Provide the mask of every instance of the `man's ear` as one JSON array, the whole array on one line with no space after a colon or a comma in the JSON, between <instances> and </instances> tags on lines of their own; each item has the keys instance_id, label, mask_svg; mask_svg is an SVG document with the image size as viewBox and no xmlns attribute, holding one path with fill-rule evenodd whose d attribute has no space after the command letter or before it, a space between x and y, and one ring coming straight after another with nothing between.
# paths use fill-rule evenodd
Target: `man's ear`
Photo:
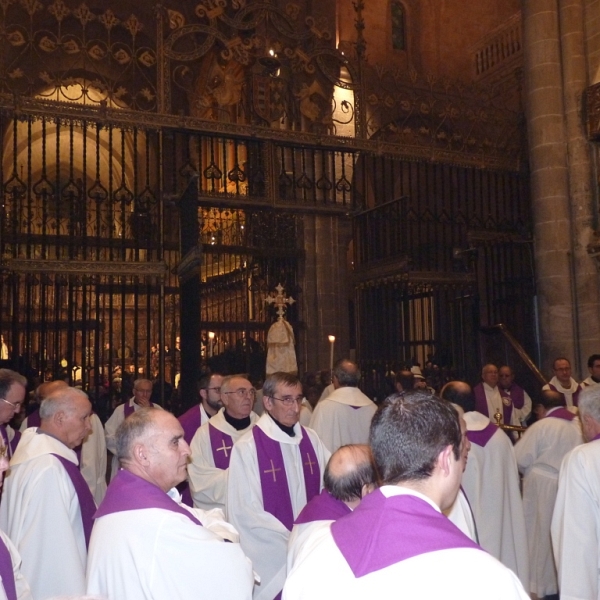
<instances>
[{"instance_id":1,"label":"man's ear","mask_svg":"<svg viewBox=\"0 0 600 600\"><path fill-rule=\"evenodd\" d=\"M54 424L60 427L64 422L67 416L64 410L59 410L53 415L52 420Z\"/></svg>"},{"instance_id":2,"label":"man's ear","mask_svg":"<svg viewBox=\"0 0 600 600\"><path fill-rule=\"evenodd\" d=\"M144 466L148 465L148 452L146 446L143 444L139 443L134 445L132 452L132 457L134 461Z\"/></svg>"},{"instance_id":3,"label":"man's ear","mask_svg":"<svg viewBox=\"0 0 600 600\"><path fill-rule=\"evenodd\" d=\"M437 465L442 473L447 476L451 473L451 469L452 459L454 455L453 452L453 445L448 445L442 450L438 456Z\"/></svg>"},{"instance_id":4,"label":"man's ear","mask_svg":"<svg viewBox=\"0 0 600 600\"><path fill-rule=\"evenodd\" d=\"M274 404L271 398L265 395L263 395L263 404L266 410L272 410Z\"/></svg>"}]
</instances>

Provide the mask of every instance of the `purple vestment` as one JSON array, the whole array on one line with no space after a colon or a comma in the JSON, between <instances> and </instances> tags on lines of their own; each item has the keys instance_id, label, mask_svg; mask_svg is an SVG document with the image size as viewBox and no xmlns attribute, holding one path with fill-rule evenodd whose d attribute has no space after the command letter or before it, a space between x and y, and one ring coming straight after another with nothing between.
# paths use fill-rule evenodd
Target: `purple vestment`
<instances>
[{"instance_id":1,"label":"purple vestment","mask_svg":"<svg viewBox=\"0 0 600 600\"><path fill-rule=\"evenodd\" d=\"M278 519L291 532L294 520L290 493L280 443L267 436L261 428L257 426L252 429L256 446L264 509ZM305 429L301 427L303 437L300 442L299 448L303 469L307 502L319 493L321 481L320 469L315 451Z\"/></svg>"},{"instance_id":2,"label":"purple vestment","mask_svg":"<svg viewBox=\"0 0 600 600\"><path fill-rule=\"evenodd\" d=\"M489 418L493 418L493 415L489 414L487 399L483 383L480 383L473 388L476 402L476 410ZM513 401L510 395L508 394L503 395L503 390L498 388L502 402L503 424L511 424L513 405Z\"/></svg>"},{"instance_id":3,"label":"purple vestment","mask_svg":"<svg viewBox=\"0 0 600 600\"><path fill-rule=\"evenodd\" d=\"M195 405L178 418L179 421L184 431L184 440L190 445L196 432L201 425L201 412L200 405Z\"/></svg>"},{"instance_id":4,"label":"purple vestment","mask_svg":"<svg viewBox=\"0 0 600 600\"><path fill-rule=\"evenodd\" d=\"M424 500L416 496L403 494L386 498L379 489L365 497L354 511L330 525L334 541L356 577L361 577L413 557L436 551L457 548L482 549L460 531L453 523Z\"/></svg>"},{"instance_id":5,"label":"purple vestment","mask_svg":"<svg viewBox=\"0 0 600 600\"><path fill-rule=\"evenodd\" d=\"M518 409L522 409L524 405L525 401L525 393L523 389L519 386L514 383L508 388L499 387L500 392L502 396L506 394L510 397L513 406Z\"/></svg>"},{"instance_id":6,"label":"purple vestment","mask_svg":"<svg viewBox=\"0 0 600 600\"><path fill-rule=\"evenodd\" d=\"M9 443L8 434L6 429L6 425L2 424L4 425L0 425L0 434L2 438L4 445L7 449L7 454L10 460L13 455L15 451L20 440L21 433L15 430L13 438Z\"/></svg>"},{"instance_id":7,"label":"purple vestment","mask_svg":"<svg viewBox=\"0 0 600 600\"><path fill-rule=\"evenodd\" d=\"M39 408L38 408L27 417L27 423L28 427L40 427L41 424L41 420L39 412Z\"/></svg>"},{"instance_id":8,"label":"purple vestment","mask_svg":"<svg viewBox=\"0 0 600 600\"><path fill-rule=\"evenodd\" d=\"M577 407L578 405L578 399L579 395L582 390L582 388L580 384L578 384L575 392L573 392L572 396L573 406ZM557 387L550 383L549 382L548 386L551 390L561 394L565 402L565 406L567 404L565 395L556 388Z\"/></svg>"},{"instance_id":9,"label":"purple vestment","mask_svg":"<svg viewBox=\"0 0 600 600\"><path fill-rule=\"evenodd\" d=\"M79 502L86 545L88 548L93 522L93 516L96 510L96 506L90 490L85 480L81 474L77 465L65 458L57 454L52 453L52 455L59 460L69 477L74 487Z\"/></svg>"},{"instance_id":10,"label":"purple vestment","mask_svg":"<svg viewBox=\"0 0 600 600\"><path fill-rule=\"evenodd\" d=\"M554 410L549 414L546 415L546 417L551 417L560 418L568 421L572 421L576 416L571 412L566 409L561 407Z\"/></svg>"},{"instance_id":11,"label":"purple vestment","mask_svg":"<svg viewBox=\"0 0 600 600\"><path fill-rule=\"evenodd\" d=\"M209 433L210 441L215 467L222 470L227 470L229 466L233 441L229 435L216 428L209 421Z\"/></svg>"},{"instance_id":12,"label":"purple vestment","mask_svg":"<svg viewBox=\"0 0 600 600\"><path fill-rule=\"evenodd\" d=\"M484 448L499 428L498 426L490 422L483 430L475 431L467 430L467 436L470 442L478 445Z\"/></svg>"},{"instance_id":13,"label":"purple vestment","mask_svg":"<svg viewBox=\"0 0 600 600\"><path fill-rule=\"evenodd\" d=\"M6 596L8 600L17 600L16 585L15 581L11 555L4 541L0 537L0 575Z\"/></svg>"},{"instance_id":14,"label":"purple vestment","mask_svg":"<svg viewBox=\"0 0 600 600\"><path fill-rule=\"evenodd\" d=\"M202 525L200 521L189 511L181 506L157 486L122 468L109 485L105 497L93 517L97 519L109 514L126 511L154 508L171 511L185 516L197 525Z\"/></svg>"},{"instance_id":15,"label":"purple vestment","mask_svg":"<svg viewBox=\"0 0 600 600\"><path fill-rule=\"evenodd\" d=\"M329 520L336 520L352 512L350 508L343 502L333 497L327 490L323 489L319 495L313 497L302 510L295 521L295 524L303 524L316 521Z\"/></svg>"}]
</instances>

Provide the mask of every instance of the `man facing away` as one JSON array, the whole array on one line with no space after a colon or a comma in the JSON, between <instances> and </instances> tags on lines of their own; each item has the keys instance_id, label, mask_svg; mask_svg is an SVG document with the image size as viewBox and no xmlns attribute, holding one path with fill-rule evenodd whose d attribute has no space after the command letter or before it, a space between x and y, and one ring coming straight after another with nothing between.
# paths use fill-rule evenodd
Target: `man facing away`
<instances>
[{"instance_id":1,"label":"man facing away","mask_svg":"<svg viewBox=\"0 0 600 600\"><path fill-rule=\"evenodd\" d=\"M219 387L224 407L199 429L194 436L191 445L191 462L188 467L189 484L195 507L207 510L218 508L225 510L228 472L232 449L237 440L254 426L259 418L252 410L255 396L255 391L248 379L239 375L234 375L223 378Z\"/></svg>"},{"instance_id":2,"label":"man facing away","mask_svg":"<svg viewBox=\"0 0 600 600\"><path fill-rule=\"evenodd\" d=\"M207 600L249 600L252 594L253 580L252 566L237 542L237 532L222 520L222 511L205 512L183 505L175 486L185 479L190 450L184 439L183 429L175 417L168 412L149 407L141 409L127 418L116 432L117 454L122 468L109 486L105 499L96 512L87 571L87 591L110 599L145 600L186 600L197 596Z\"/></svg>"},{"instance_id":3,"label":"man facing away","mask_svg":"<svg viewBox=\"0 0 600 600\"><path fill-rule=\"evenodd\" d=\"M13 541L22 557L22 570L29 582L34 600L42 600L59 595L75 595L84 593L87 550L95 505L90 491L79 470L77 457L74 450L90 432L91 405L85 393L73 387L56 391L45 399L40 406L40 428L28 428L24 433L12 459L0 507L0 525Z\"/></svg>"},{"instance_id":4,"label":"man facing away","mask_svg":"<svg viewBox=\"0 0 600 600\"><path fill-rule=\"evenodd\" d=\"M586 443L578 446L565 456L560 469L557 497L551 527L552 542L558 575L558 584L561 600L587 600L599 598L600 586L598 566L600 562L600 455L600 385L584 389L579 396L579 414Z\"/></svg>"},{"instance_id":5,"label":"man facing away","mask_svg":"<svg viewBox=\"0 0 600 600\"><path fill-rule=\"evenodd\" d=\"M568 359L562 357L554 359L553 366L554 375L549 383L543 386L542 390L551 390L559 393L563 395L565 399L565 404L568 409L577 412L578 400L579 394L582 388L571 376L571 365Z\"/></svg>"},{"instance_id":6,"label":"man facing away","mask_svg":"<svg viewBox=\"0 0 600 600\"><path fill-rule=\"evenodd\" d=\"M460 487L465 455L461 448L464 442L457 414L452 407L427 393L413 391L384 402L371 422L370 440L374 461L382 483L381 487L364 498L352 513L339 519L304 548L286 582L283 600L325 600L333 597L347 600L407 598L438 598L468 600L507 600L528 598L516 576L462 533L441 512L452 505Z\"/></svg>"},{"instance_id":7,"label":"man facing away","mask_svg":"<svg viewBox=\"0 0 600 600\"><path fill-rule=\"evenodd\" d=\"M360 370L354 362L344 359L337 363L333 371L333 383L335 390L326 398L320 401L315 408L310 421L310 427L314 430L330 452L335 452L340 446L348 444L367 444L370 422L376 410L376 405L357 388L360 380Z\"/></svg>"},{"instance_id":8,"label":"man facing away","mask_svg":"<svg viewBox=\"0 0 600 600\"><path fill-rule=\"evenodd\" d=\"M298 554L316 530L351 512L358 506L363 496L372 491L376 483L376 478L369 445L345 445L333 453L326 466L323 479L324 488L319 495L312 498L300 513L294 524L288 543L287 568L290 573Z\"/></svg>"},{"instance_id":9,"label":"man facing away","mask_svg":"<svg viewBox=\"0 0 600 600\"><path fill-rule=\"evenodd\" d=\"M523 501L530 562L530 592L540 598L558 594L558 585L552 550L550 530L552 517L558 486L558 478L560 466L565 455L577 446L583 443L580 420L571 412L565 409L564 397L557 392L548 390L541 393L540 403L536 408L539 420L530 426L514 447L515 455L519 470L523 475Z\"/></svg>"},{"instance_id":10,"label":"man facing away","mask_svg":"<svg viewBox=\"0 0 600 600\"><path fill-rule=\"evenodd\" d=\"M153 406L150 399L152 394L152 382L147 379L138 379L134 381L133 390L133 397L123 404L117 406L105 425L106 446L108 450L112 455L111 468L111 481L116 475L119 468L119 464L116 452L116 431L125 418L134 412L142 408ZM162 409L158 405L155 407Z\"/></svg>"},{"instance_id":11,"label":"man facing away","mask_svg":"<svg viewBox=\"0 0 600 600\"><path fill-rule=\"evenodd\" d=\"M87 435L82 444L74 449L77 455L81 472L97 504L102 500L106 491L107 450L105 440L104 429L98 416L94 412L90 417L91 432ZM41 383L35 391L35 398L38 405L49 395L58 390L68 388L68 384L62 380ZM41 422L39 408L23 420L20 430L22 434L28 427L39 427Z\"/></svg>"},{"instance_id":12,"label":"man facing away","mask_svg":"<svg viewBox=\"0 0 600 600\"><path fill-rule=\"evenodd\" d=\"M464 412L463 416L467 429L467 436L471 445L465 472L462 479L462 486L472 509L479 541L482 547L518 575L524 586L529 586L529 573L527 545L523 507L519 486L519 476L512 444L504 432L484 415L475 410L476 403L470 386L464 382L454 381L446 384L440 393L442 398L460 407Z\"/></svg>"},{"instance_id":13,"label":"man facing away","mask_svg":"<svg viewBox=\"0 0 600 600\"><path fill-rule=\"evenodd\" d=\"M241 437L233 447L229 469L227 497L227 517L239 532L242 548L252 561L254 569L262 580L255 590L254 599L272 600L280 595L286 575L286 559L287 543L294 521L310 499L319 494L322 488L322 474L330 454L313 430L299 426L298 421L303 396L301 384L295 374L275 373L268 376L263 386L264 413L253 428Z\"/></svg>"}]
</instances>

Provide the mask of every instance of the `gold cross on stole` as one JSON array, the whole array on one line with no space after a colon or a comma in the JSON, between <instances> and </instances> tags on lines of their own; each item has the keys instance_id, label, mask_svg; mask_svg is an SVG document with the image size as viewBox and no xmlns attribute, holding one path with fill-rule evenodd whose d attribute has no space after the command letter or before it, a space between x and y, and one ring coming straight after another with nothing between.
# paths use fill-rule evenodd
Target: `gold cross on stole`
<instances>
[{"instance_id":1,"label":"gold cross on stole","mask_svg":"<svg viewBox=\"0 0 600 600\"><path fill-rule=\"evenodd\" d=\"M271 465L271 469L269 470L265 470L264 473L272 473L273 475L273 481L276 482L276 472L281 470L281 468L277 468L277 470L274 466L273 460L271 459L270 461Z\"/></svg>"}]
</instances>

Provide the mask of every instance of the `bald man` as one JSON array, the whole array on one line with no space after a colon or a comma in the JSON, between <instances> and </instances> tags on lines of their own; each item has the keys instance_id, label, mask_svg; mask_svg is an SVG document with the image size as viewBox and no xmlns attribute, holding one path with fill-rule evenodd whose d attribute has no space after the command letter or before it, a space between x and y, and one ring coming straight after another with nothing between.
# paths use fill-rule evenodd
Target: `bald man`
<instances>
[{"instance_id":1,"label":"bald man","mask_svg":"<svg viewBox=\"0 0 600 600\"><path fill-rule=\"evenodd\" d=\"M40 428L31 427L24 432L10 464L11 470L6 482L0 507L0 525L16 546L22 558L22 571L28 580L35 600L42 600L62 595L76 595L85 593L85 573L89 538L95 506L91 493L79 470L77 456L74 450L91 431L90 418L92 409L86 394L80 390L68 387L56 390L42 401L40 408Z\"/></svg>"},{"instance_id":2,"label":"bald man","mask_svg":"<svg viewBox=\"0 0 600 600\"><path fill-rule=\"evenodd\" d=\"M301 512L295 521L288 543L288 572L291 570L300 551L316 530L322 527L328 527L332 522L354 510L364 496L375 488L376 478L369 445L348 445L340 447L331 457L327 464L324 474L324 488L320 494L311 499Z\"/></svg>"},{"instance_id":3,"label":"bald man","mask_svg":"<svg viewBox=\"0 0 600 600\"><path fill-rule=\"evenodd\" d=\"M87 435L82 444L74 449L78 457L80 470L97 504L101 502L106 491L107 451L103 426L98 416L93 412L90 418L91 432ZM62 380L41 383L35 391L35 399L38 406L47 397L56 391L68 389L68 384ZM39 427L41 422L38 408L22 421L20 430L22 434L28 427Z\"/></svg>"},{"instance_id":4,"label":"bald man","mask_svg":"<svg viewBox=\"0 0 600 600\"><path fill-rule=\"evenodd\" d=\"M335 388L334 392L317 404L310 420L310 425L330 452L335 452L340 446L348 444L363 444L368 442L369 430L371 420L376 410L376 405L364 394L358 388L360 377L360 371L357 364L344 358L335 365L333 372L333 384Z\"/></svg>"},{"instance_id":5,"label":"bald man","mask_svg":"<svg viewBox=\"0 0 600 600\"><path fill-rule=\"evenodd\" d=\"M116 431L116 449L121 468L109 486L105 499L96 513L87 571L88 593L112 599L150 600L181 599L201 597L205 600L250 600L253 587L252 565L239 546L237 532L224 519L220 509L207 512L184 505L175 487L186 478L190 449L184 438L184 430L173 414L154 408L143 408L126 418Z\"/></svg>"}]
</instances>

